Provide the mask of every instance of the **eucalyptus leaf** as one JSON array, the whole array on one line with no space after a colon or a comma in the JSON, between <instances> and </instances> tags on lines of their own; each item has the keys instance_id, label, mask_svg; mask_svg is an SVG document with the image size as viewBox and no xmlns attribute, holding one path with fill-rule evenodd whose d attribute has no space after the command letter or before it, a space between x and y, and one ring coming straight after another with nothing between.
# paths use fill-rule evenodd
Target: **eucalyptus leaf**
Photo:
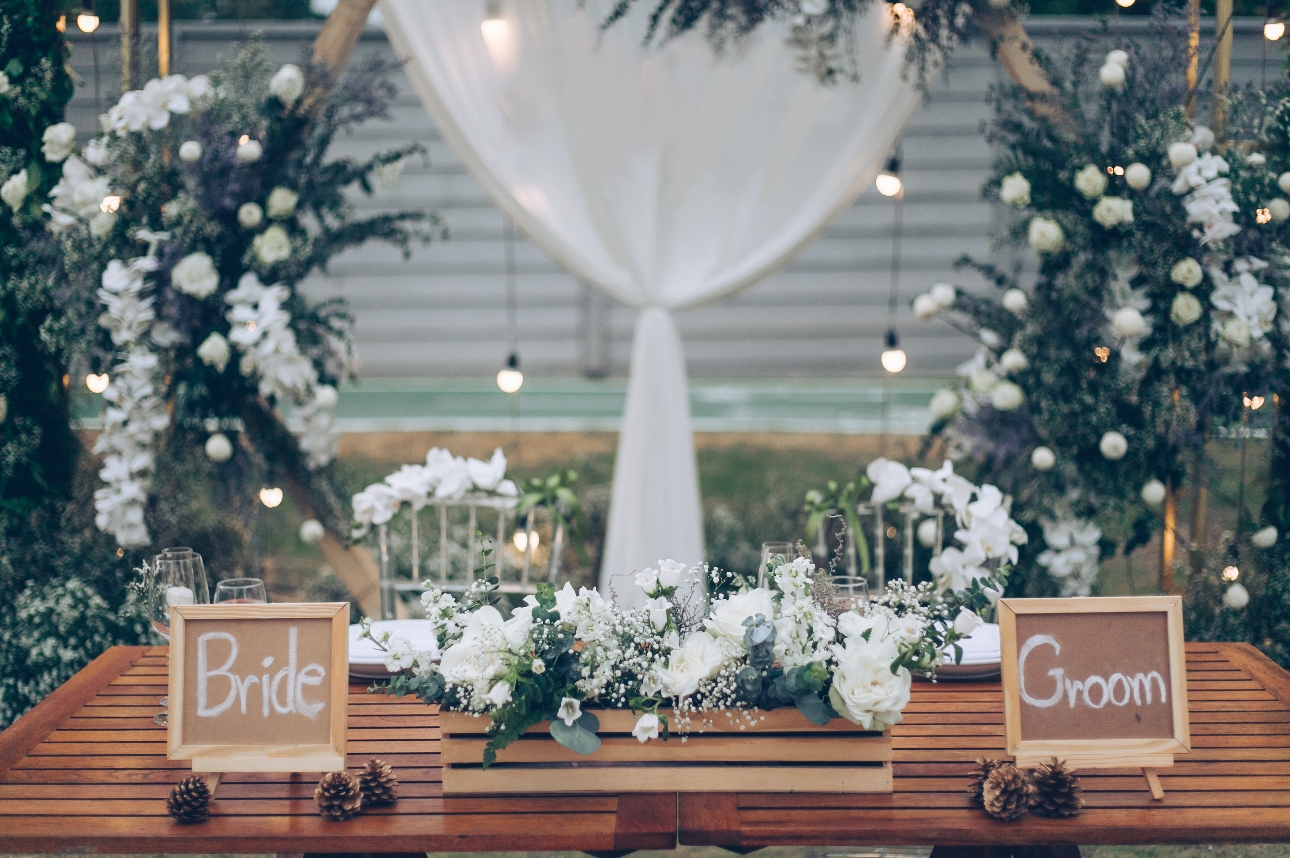
<instances>
[{"instance_id":1,"label":"eucalyptus leaf","mask_svg":"<svg viewBox=\"0 0 1290 858\"><path fill-rule=\"evenodd\" d=\"M580 726L581 718L571 726L559 719L555 719L550 722L550 733L557 742L579 754L588 755L599 749L601 742L598 736L593 732L587 730Z\"/></svg>"},{"instance_id":2,"label":"eucalyptus leaf","mask_svg":"<svg viewBox=\"0 0 1290 858\"><path fill-rule=\"evenodd\" d=\"M821 698L814 694L808 694L797 697L795 703L800 712L810 721L818 725L827 725L832 717L830 710Z\"/></svg>"},{"instance_id":3,"label":"eucalyptus leaf","mask_svg":"<svg viewBox=\"0 0 1290 858\"><path fill-rule=\"evenodd\" d=\"M574 722L576 726L592 733L598 733L600 726L599 721L596 715L589 711L583 711L579 719Z\"/></svg>"}]
</instances>

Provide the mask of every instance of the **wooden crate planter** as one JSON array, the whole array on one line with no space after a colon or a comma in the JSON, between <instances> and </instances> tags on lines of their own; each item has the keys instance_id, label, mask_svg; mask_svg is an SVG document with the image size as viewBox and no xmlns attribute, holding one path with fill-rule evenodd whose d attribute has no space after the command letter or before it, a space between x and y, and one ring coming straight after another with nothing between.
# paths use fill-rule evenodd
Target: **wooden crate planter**
<instances>
[{"instance_id":1,"label":"wooden crate planter","mask_svg":"<svg viewBox=\"0 0 1290 858\"><path fill-rule=\"evenodd\" d=\"M481 793L485 794L575 792L733 791L870 793L892 791L891 732L866 731L840 718L823 727L810 723L793 708L762 713L755 725L742 730L721 712L708 716L712 724L699 733L697 721L684 744L675 732L667 742L656 739L642 745L631 733L638 716L623 710L596 711L602 745L594 754L584 756L569 750L550 737L547 721L535 726L498 754L497 762L484 771L481 762L489 719L452 712L440 712L444 794Z\"/></svg>"}]
</instances>

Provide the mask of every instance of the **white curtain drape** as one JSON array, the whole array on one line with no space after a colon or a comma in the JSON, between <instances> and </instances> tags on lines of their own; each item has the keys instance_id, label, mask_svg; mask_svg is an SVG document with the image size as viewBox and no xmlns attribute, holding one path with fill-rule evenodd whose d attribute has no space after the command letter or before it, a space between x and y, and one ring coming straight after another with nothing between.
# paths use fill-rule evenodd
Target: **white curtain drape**
<instances>
[{"instance_id":1,"label":"white curtain drape","mask_svg":"<svg viewBox=\"0 0 1290 858\"><path fill-rule=\"evenodd\" d=\"M498 206L541 248L579 278L642 310L635 329L628 394L616 464L600 587L626 601L637 591L625 576L665 558L697 563L703 556L702 522L682 342L671 312L719 299L764 277L804 247L871 182L920 100L915 86L901 77L901 46L886 44L889 19L878 3L857 37L861 82L826 87L796 69L785 26L766 26L737 49L719 58L697 32L653 48L641 45L652 2L638 2L628 18L601 32L611 0L506 0L500 17L485 22L485 0L381 0L387 34L419 96L445 139Z\"/></svg>"}]
</instances>

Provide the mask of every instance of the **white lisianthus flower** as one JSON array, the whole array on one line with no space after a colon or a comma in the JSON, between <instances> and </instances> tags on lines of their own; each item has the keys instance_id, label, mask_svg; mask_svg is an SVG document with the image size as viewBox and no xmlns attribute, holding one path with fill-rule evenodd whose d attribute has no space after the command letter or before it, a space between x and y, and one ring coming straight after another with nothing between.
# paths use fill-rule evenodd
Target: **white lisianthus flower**
<instances>
[{"instance_id":1,"label":"white lisianthus flower","mask_svg":"<svg viewBox=\"0 0 1290 858\"><path fill-rule=\"evenodd\" d=\"M954 305L957 297L957 290L953 285L943 282L939 282L932 286L927 294L943 309L948 309Z\"/></svg>"},{"instance_id":2,"label":"white lisianthus flower","mask_svg":"<svg viewBox=\"0 0 1290 858\"><path fill-rule=\"evenodd\" d=\"M1053 450L1046 446L1038 446L1032 451L1031 458L1032 467L1041 472L1050 470L1055 466L1056 460L1055 454Z\"/></svg>"},{"instance_id":3,"label":"white lisianthus flower","mask_svg":"<svg viewBox=\"0 0 1290 858\"><path fill-rule=\"evenodd\" d=\"M1117 431L1108 431L1100 438L1099 449L1104 458L1110 461L1117 461L1124 458L1128 450L1127 440L1123 434Z\"/></svg>"},{"instance_id":4,"label":"white lisianthus flower","mask_svg":"<svg viewBox=\"0 0 1290 858\"><path fill-rule=\"evenodd\" d=\"M75 151L76 128L71 123L60 122L45 129L42 138L42 152L47 162L54 163L60 163Z\"/></svg>"},{"instance_id":5,"label":"white lisianthus flower","mask_svg":"<svg viewBox=\"0 0 1290 858\"><path fill-rule=\"evenodd\" d=\"M1129 165L1125 170L1125 176L1126 182L1131 189L1140 191L1145 189L1150 185L1152 178L1152 172L1148 166L1138 162Z\"/></svg>"},{"instance_id":6,"label":"white lisianthus flower","mask_svg":"<svg viewBox=\"0 0 1290 858\"><path fill-rule=\"evenodd\" d=\"M653 596L656 591L658 583L658 575L657 571L651 568L647 568L636 574L635 579L635 583L644 591L647 596Z\"/></svg>"},{"instance_id":7,"label":"white lisianthus flower","mask_svg":"<svg viewBox=\"0 0 1290 858\"><path fill-rule=\"evenodd\" d=\"M219 276L211 257L203 252L196 252L186 256L177 263L171 271L171 284L177 290L198 299L203 299L215 292L219 284Z\"/></svg>"},{"instance_id":8,"label":"white lisianthus flower","mask_svg":"<svg viewBox=\"0 0 1290 858\"><path fill-rule=\"evenodd\" d=\"M1189 142L1177 142L1170 145L1168 149L1168 158L1172 166L1177 170L1181 170L1195 161L1199 157L1196 146Z\"/></svg>"},{"instance_id":9,"label":"white lisianthus flower","mask_svg":"<svg viewBox=\"0 0 1290 858\"><path fill-rule=\"evenodd\" d=\"M928 294L920 294L912 301L912 310L916 318L926 321L932 318L939 312L941 308L937 302Z\"/></svg>"},{"instance_id":10,"label":"white lisianthus flower","mask_svg":"<svg viewBox=\"0 0 1290 858\"><path fill-rule=\"evenodd\" d=\"M1006 371L1010 373L1020 372L1026 370L1029 366L1029 361L1024 352L1016 348L1011 348L1002 353L999 360L999 365Z\"/></svg>"},{"instance_id":11,"label":"white lisianthus flower","mask_svg":"<svg viewBox=\"0 0 1290 858\"><path fill-rule=\"evenodd\" d=\"M659 737L659 719L656 714L647 712L642 715L638 720L633 730L633 735L643 744L650 740Z\"/></svg>"},{"instance_id":12,"label":"white lisianthus flower","mask_svg":"<svg viewBox=\"0 0 1290 858\"><path fill-rule=\"evenodd\" d=\"M266 202L267 212L270 218L277 219L286 219L295 213L299 197L298 193L284 187L276 187L270 193Z\"/></svg>"},{"instance_id":13,"label":"white lisianthus flower","mask_svg":"<svg viewBox=\"0 0 1290 858\"><path fill-rule=\"evenodd\" d=\"M757 588L741 594L735 594L713 602L710 615L704 622L706 628L719 638L729 642L742 650L745 631L743 623L745 619L761 614L768 620L774 619L774 599L772 593L764 588Z\"/></svg>"},{"instance_id":14,"label":"white lisianthus flower","mask_svg":"<svg viewBox=\"0 0 1290 858\"><path fill-rule=\"evenodd\" d=\"M1031 247L1041 254L1058 252L1062 249L1064 242L1064 235L1060 226L1056 221L1047 218L1036 216L1031 220L1028 231L1028 240Z\"/></svg>"},{"instance_id":15,"label":"white lisianthus flower","mask_svg":"<svg viewBox=\"0 0 1290 858\"><path fill-rule=\"evenodd\" d=\"M506 682L498 682L493 687L486 695L486 700L495 707L499 708L505 705L510 701L512 694L512 689L510 684Z\"/></svg>"},{"instance_id":16,"label":"white lisianthus flower","mask_svg":"<svg viewBox=\"0 0 1290 858\"><path fill-rule=\"evenodd\" d=\"M1203 269L1199 262L1191 257L1186 257L1174 264L1170 272L1170 279L1175 283L1185 288L1190 289L1200 284L1203 278Z\"/></svg>"},{"instance_id":17,"label":"white lisianthus flower","mask_svg":"<svg viewBox=\"0 0 1290 858\"><path fill-rule=\"evenodd\" d=\"M265 265L272 265L290 258L292 250L290 238L286 231L278 225L272 225L262 233L256 236L252 243L253 250L258 260Z\"/></svg>"},{"instance_id":18,"label":"white lisianthus flower","mask_svg":"<svg viewBox=\"0 0 1290 858\"><path fill-rule=\"evenodd\" d=\"M1254 533L1251 537L1252 544L1259 548L1265 549L1270 548L1276 544L1279 534L1276 526L1267 526Z\"/></svg>"},{"instance_id":19,"label":"white lisianthus flower","mask_svg":"<svg viewBox=\"0 0 1290 858\"><path fill-rule=\"evenodd\" d=\"M658 670L660 680L666 695L681 698L693 694L704 680L710 679L720 671L726 660L726 652L715 638L706 632L699 631L690 635L681 646L671 652L666 665ZM742 651L742 626L739 646Z\"/></svg>"},{"instance_id":20,"label":"white lisianthus flower","mask_svg":"<svg viewBox=\"0 0 1290 858\"><path fill-rule=\"evenodd\" d=\"M954 621L953 626L954 631L958 634L965 637L971 635L974 630L985 625L984 621L974 612L965 607L961 607L959 612Z\"/></svg>"},{"instance_id":21,"label":"white lisianthus flower","mask_svg":"<svg viewBox=\"0 0 1290 858\"><path fill-rule=\"evenodd\" d=\"M1242 319L1234 316L1226 320L1223 324L1221 331L1222 338L1236 348L1241 349L1248 347L1252 337L1249 324Z\"/></svg>"},{"instance_id":22,"label":"white lisianthus flower","mask_svg":"<svg viewBox=\"0 0 1290 858\"><path fill-rule=\"evenodd\" d=\"M952 390L943 388L935 392L929 403L929 408L935 420L942 420L950 418L957 414L961 406L960 397Z\"/></svg>"},{"instance_id":23,"label":"white lisianthus flower","mask_svg":"<svg viewBox=\"0 0 1290 858\"><path fill-rule=\"evenodd\" d=\"M1121 337L1128 338L1140 336L1147 330L1147 323L1140 311L1133 307L1122 307L1114 313L1111 320L1114 331Z\"/></svg>"},{"instance_id":24,"label":"white lisianthus flower","mask_svg":"<svg viewBox=\"0 0 1290 858\"><path fill-rule=\"evenodd\" d=\"M1164 502L1167 492L1166 486L1159 479L1151 479L1143 485L1140 495L1143 501L1150 506L1157 507Z\"/></svg>"},{"instance_id":25,"label":"white lisianthus flower","mask_svg":"<svg viewBox=\"0 0 1290 858\"><path fill-rule=\"evenodd\" d=\"M1017 288L1010 288L1004 292L1001 301L1003 307L1015 315L1020 315L1026 311L1028 307L1028 299L1025 292Z\"/></svg>"},{"instance_id":26,"label":"white lisianthus flower","mask_svg":"<svg viewBox=\"0 0 1290 858\"><path fill-rule=\"evenodd\" d=\"M212 367L219 373L223 373L231 354L230 346L226 338L217 332L213 332L197 347L197 355L205 364Z\"/></svg>"},{"instance_id":27,"label":"white lisianthus flower","mask_svg":"<svg viewBox=\"0 0 1290 858\"><path fill-rule=\"evenodd\" d=\"M235 151L236 160L240 163L245 164L249 164L257 162L263 155L263 149L262 145L258 140L251 138L245 142L239 143Z\"/></svg>"},{"instance_id":28,"label":"white lisianthus flower","mask_svg":"<svg viewBox=\"0 0 1290 858\"><path fill-rule=\"evenodd\" d=\"M8 178L0 188L0 199L15 212L19 209L29 193L29 186L27 169L23 168Z\"/></svg>"},{"instance_id":29,"label":"white lisianthus flower","mask_svg":"<svg viewBox=\"0 0 1290 858\"><path fill-rule=\"evenodd\" d=\"M1290 218L1290 202L1282 198L1274 198L1266 204L1272 221L1275 222L1283 222Z\"/></svg>"},{"instance_id":30,"label":"white lisianthus flower","mask_svg":"<svg viewBox=\"0 0 1290 858\"><path fill-rule=\"evenodd\" d=\"M1177 294L1172 303L1170 317L1173 322L1181 326L1189 325L1200 319L1203 313L1203 308L1201 303L1195 295L1185 292Z\"/></svg>"},{"instance_id":31,"label":"white lisianthus flower","mask_svg":"<svg viewBox=\"0 0 1290 858\"><path fill-rule=\"evenodd\" d=\"M263 210L259 204L255 202L245 202L237 209L237 220L242 227L248 229L253 229L259 226L263 220Z\"/></svg>"},{"instance_id":32,"label":"white lisianthus flower","mask_svg":"<svg viewBox=\"0 0 1290 858\"><path fill-rule=\"evenodd\" d=\"M208 458L214 462L221 463L230 459L233 454L233 447L229 438L222 433L217 432L209 436L204 446L204 451Z\"/></svg>"},{"instance_id":33,"label":"white lisianthus flower","mask_svg":"<svg viewBox=\"0 0 1290 858\"><path fill-rule=\"evenodd\" d=\"M996 410L1008 412L1017 410L1024 403L1024 394L1021 388L1013 382L1005 381L995 386L990 393L991 404Z\"/></svg>"},{"instance_id":34,"label":"white lisianthus flower","mask_svg":"<svg viewBox=\"0 0 1290 858\"><path fill-rule=\"evenodd\" d=\"M1106 88L1120 90L1126 82L1126 71L1124 67L1115 63L1106 63L1099 70L1099 80Z\"/></svg>"},{"instance_id":35,"label":"white lisianthus flower","mask_svg":"<svg viewBox=\"0 0 1290 858\"><path fill-rule=\"evenodd\" d=\"M195 140L188 140L181 144L178 151L180 160L186 163L194 163L200 160L203 153L203 149L200 143Z\"/></svg>"},{"instance_id":36,"label":"white lisianthus flower","mask_svg":"<svg viewBox=\"0 0 1290 858\"><path fill-rule=\"evenodd\" d=\"M1023 208L1030 204L1031 184L1021 172L1015 172L1003 178L1000 186L999 195L1001 202L1012 207Z\"/></svg>"},{"instance_id":37,"label":"white lisianthus flower","mask_svg":"<svg viewBox=\"0 0 1290 858\"><path fill-rule=\"evenodd\" d=\"M285 64L274 74L269 83L269 92L280 100L289 109L299 98L304 91L305 81L304 76L300 68L293 64Z\"/></svg>"},{"instance_id":38,"label":"white lisianthus flower","mask_svg":"<svg viewBox=\"0 0 1290 858\"><path fill-rule=\"evenodd\" d=\"M849 637L844 647L833 646L837 664L829 691L829 699L835 710L846 719L868 730L880 730L900 722L902 710L909 700L912 678L908 670L903 667L893 674L890 668L896 653L895 647L885 644L866 643L861 638Z\"/></svg>"},{"instance_id":39,"label":"white lisianthus flower","mask_svg":"<svg viewBox=\"0 0 1290 858\"><path fill-rule=\"evenodd\" d=\"M572 726L581 716L580 701L574 698L567 697L563 697L557 712L557 718L563 720L567 726Z\"/></svg>"},{"instance_id":40,"label":"white lisianthus flower","mask_svg":"<svg viewBox=\"0 0 1290 858\"><path fill-rule=\"evenodd\" d=\"M1223 604L1229 609L1236 611L1241 610L1248 606L1250 599L1250 595L1247 589L1239 583L1234 583L1225 590L1223 597Z\"/></svg>"},{"instance_id":41,"label":"white lisianthus flower","mask_svg":"<svg viewBox=\"0 0 1290 858\"><path fill-rule=\"evenodd\" d=\"M664 588L673 588L679 585L688 567L684 564L669 559L659 561L658 578L660 586Z\"/></svg>"},{"instance_id":42,"label":"white lisianthus flower","mask_svg":"<svg viewBox=\"0 0 1290 858\"><path fill-rule=\"evenodd\" d=\"M1092 218L1105 229L1110 229L1121 224L1133 223L1132 201L1120 197L1106 196L1099 200L1095 205L1092 211Z\"/></svg>"},{"instance_id":43,"label":"white lisianthus flower","mask_svg":"<svg viewBox=\"0 0 1290 858\"><path fill-rule=\"evenodd\" d=\"M1108 183L1107 177L1104 171L1095 165L1090 163L1077 172L1074 179L1074 187L1085 199L1092 200L1099 198L1104 194Z\"/></svg>"},{"instance_id":44,"label":"white lisianthus flower","mask_svg":"<svg viewBox=\"0 0 1290 858\"><path fill-rule=\"evenodd\" d=\"M299 538L306 544L316 544L322 540L325 535L325 527L316 519L311 518L304 521L301 525L299 531Z\"/></svg>"},{"instance_id":45,"label":"white lisianthus flower","mask_svg":"<svg viewBox=\"0 0 1290 858\"><path fill-rule=\"evenodd\" d=\"M116 223L117 215L111 212L99 212L90 218L88 228L91 235L96 238L101 238L105 237L111 233Z\"/></svg>"}]
</instances>

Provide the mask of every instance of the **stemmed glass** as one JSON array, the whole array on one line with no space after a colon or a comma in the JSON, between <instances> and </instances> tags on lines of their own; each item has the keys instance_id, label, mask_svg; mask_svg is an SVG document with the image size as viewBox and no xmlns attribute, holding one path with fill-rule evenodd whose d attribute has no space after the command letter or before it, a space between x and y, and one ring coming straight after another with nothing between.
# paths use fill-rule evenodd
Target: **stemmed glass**
<instances>
[{"instance_id":1,"label":"stemmed glass","mask_svg":"<svg viewBox=\"0 0 1290 858\"><path fill-rule=\"evenodd\" d=\"M762 544L761 557L758 572L758 587L766 587L770 582L768 576L773 570L784 563L791 562L796 556L793 544L789 542L767 542Z\"/></svg>"},{"instance_id":2,"label":"stemmed glass","mask_svg":"<svg viewBox=\"0 0 1290 858\"><path fill-rule=\"evenodd\" d=\"M256 578L231 578L217 583L214 599L214 603L225 604L267 604L268 600L265 586L263 580Z\"/></svg>"},{"instance_id":3,"label":"stemmed glass","mask_svg":"<svg viewBox=\"0 0 1290 858\"><path fill-rule=\"evenodd\" d=\"M190 604L209 604L210 598L202 557L188 548L170 548L155 556L149 577L148 600L149 614L152 628L169 643L170 637L172 607ZM167 713L163 711L154 716L153 722L160 726L167 726ZM163 697L158 704L164 707L168 705L168 697Z\"/></svg>"},{"instance_id":4,"label":"stemmed glass","mask_svg":"<svg viewBox=\"0 0 1290 858\"><path fill-rule=\"evenodd\" d=\"M864 576L835 575L832 581L837 588L842 606L848 610L857 610L863 614L869 599L868 579Z\"/></svg>"}]
</instances>

